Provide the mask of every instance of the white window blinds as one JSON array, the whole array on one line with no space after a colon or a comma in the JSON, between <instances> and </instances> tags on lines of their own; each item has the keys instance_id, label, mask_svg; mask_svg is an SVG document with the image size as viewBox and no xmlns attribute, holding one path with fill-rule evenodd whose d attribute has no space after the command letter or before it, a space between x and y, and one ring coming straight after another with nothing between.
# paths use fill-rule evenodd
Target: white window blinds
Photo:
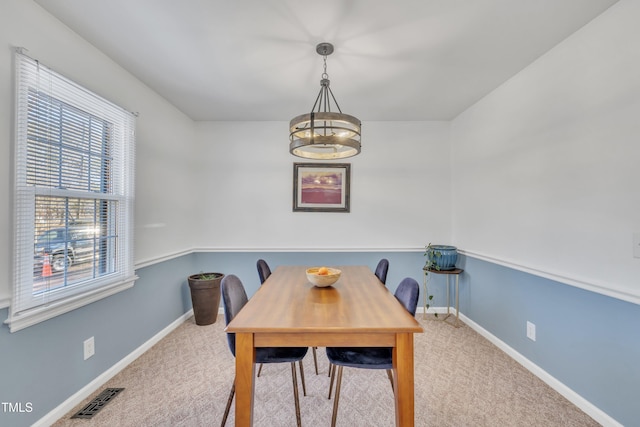
<instances>
[{"instance_id":1,"label":"white window blinds","mask_svg":"<svg viewBox=\"0 0 640 427\"><path fill-rule=\"evenodd\" d=\"M133 260L133 226L135 127L134 115L76 84L18 51L16 55L16 93L14 227L15 234L14 285L8 322L12 332L91 302L132 286L135 279Z\"/></svg>"}]
</instances>

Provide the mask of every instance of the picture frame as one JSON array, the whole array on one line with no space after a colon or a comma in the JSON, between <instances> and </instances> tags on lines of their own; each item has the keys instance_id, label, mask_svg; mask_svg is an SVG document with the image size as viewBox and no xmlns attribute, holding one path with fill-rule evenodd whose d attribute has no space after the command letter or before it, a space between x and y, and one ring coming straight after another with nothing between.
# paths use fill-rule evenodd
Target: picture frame
<instances>
[{"instance_id":1,"label":"picture frame","mask_svg":"<svg viewBox=\"0 0 640 427\"><path fill-rule=\"evenodd\" d=\"M320 163L294 163L293 176L293 211L310 212L350 212L350 163L336 163L332 164Z\"/></svg>"}]
</instances>

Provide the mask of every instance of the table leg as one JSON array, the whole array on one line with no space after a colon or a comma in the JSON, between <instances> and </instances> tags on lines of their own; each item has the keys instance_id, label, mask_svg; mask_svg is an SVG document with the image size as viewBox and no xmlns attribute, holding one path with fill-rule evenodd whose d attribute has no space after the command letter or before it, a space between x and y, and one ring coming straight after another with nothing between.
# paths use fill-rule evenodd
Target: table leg
<instances>
[{"instance_id":1,"label":"table leg","mask_svg":"<svg viewBox=\"0 0 640 427\"><path fill-rule=\"evenodd\" d=\"M253 424L253 408L255 384L254 380L255 358L254 337L252 333L236 333L236 378L235 385L236 389L235 424L236 427L251 427Z\"/></svg>"},{"instance_id":2,"label":"table leg","mask_svg":"<svg viewBox=\"0 0 640 427\"><path fill-rule=\"evenodd\" d=\"M414 417L414 345L412 333L398 333L396 336L396 345L393 349L393 361L394 379L395 401L396 423L396 427L413 427L415 422Z\"/></svg>"}]
</instances>

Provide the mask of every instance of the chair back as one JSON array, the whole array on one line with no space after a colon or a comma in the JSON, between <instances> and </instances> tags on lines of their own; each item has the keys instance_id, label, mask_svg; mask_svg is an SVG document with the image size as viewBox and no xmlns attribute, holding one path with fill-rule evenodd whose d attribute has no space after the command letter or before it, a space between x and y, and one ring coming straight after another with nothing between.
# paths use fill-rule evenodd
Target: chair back
<instances>
[{"instance_id":1,"label":"chair back","mask_svg":"<svg viewBox=\"0 0 640 427\"><path fill-rule=\"evenodd\" d=\"M257 268L260 280L260 282L262 285L271 274L271 271L267 263L263 259L259 259L257 262Z\"/></svg>"},{"instance_id":2,"label":"chair back","mask_svg":"<svg viewBox=\"0 0 640 427\"><path fill-rule=\"evenodd\" d=\"M244 306L249 301L243 284L237 276L231 274L229 275L225 275L220 284L220 289L222 297L225 319L227 326L231 321ZM235 333L227 333L227 341L232 354L235 356Z\"/></svg>"},{"instance_id":3,"label":"chair back","mask_svg":"<svg viewBox=\"0 0 640 427\"><path fill-rule=\"evenodd\" d=\"M389 266L389 262L388 260L383 258L379 262L376 268L375 273L375 274L382 283L386 285L386 282L387 274Z\"/></svg>"},{"instance_id":4,"label":"chair back","mask_svg":"<svg viewBox=\"0 0 640 427\"><path fill-rule=\"evenodd\" d=\"M418 283L415 279L407 277L408 278L403 279L396 290L395 296L399 301L412 316L415 316L419 298L419 292L420 288Z\"/></svg>"}]
</instances>

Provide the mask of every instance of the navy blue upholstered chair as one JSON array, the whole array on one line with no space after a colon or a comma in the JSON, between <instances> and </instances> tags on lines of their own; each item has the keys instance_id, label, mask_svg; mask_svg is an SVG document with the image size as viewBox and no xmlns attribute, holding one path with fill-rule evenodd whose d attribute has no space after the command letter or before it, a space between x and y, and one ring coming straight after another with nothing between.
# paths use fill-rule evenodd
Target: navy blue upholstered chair
<instances>
[{"instance_id":1,"label":"navy blue upholstered chair","mask_svg":"<svg viewBox=\"0 0 640 427\"><path fill-rule=\"evenodd\" d=\"M383 258L379 262L376 268L375 273L375 274L382 283L386 285L386 282L387 274L389 266L389 262L388 260Z\"/></svg>"},{"instance_id":2,"label":"navy blue upholstered chair","mask_svg":"<svg viewBox=\"0 0 640 427\"><path fill-rule=\"evenodd\" d=\"M303 387L303 393L306 397L306 388L304 380L304 373L302 367L302 360L308 351L308 347L270 347L268 348L256 348L256 363L290 363L292 375L297 424L300 427L301 421L297 377L295 362L300 362L300 367L301 379ZM224 310L225 319L227 326L248 301L247 295L243 285L239 278L234 275L227 275L222 279L220 287ZM221 426L225 425L235 393L235 379L230 393ZM236 348L235 333L227 333L227 339L230 350L235 358Z\"/></svg>"},{"instance_id":3,"label":"navy blue upholstered chair","mask_svg":"<svg viewBox=\"0 0 640 427\"><path fill-rule=\"evenodd\" d=\"M368 369L385 369L393 389L392 365L392 348L380 347L355 347L351 348L343 347L327 347L326 352L332 368L329 396L329 400L331 397L331 390L333 386L336 365L338 369L331 427L335 427L337 415L343 369L345 366L350 367ZM405 278L400 283L394 295L398 300L411 315L415 317L419 296L419 285L417 281L411 278Z\"/></svg>"},{"instance_id":4,"label":"navy blue upholstered chair","mask_svg":"<svg viewBox=\"0 0 640 427\"><path fill-rule=\"evenodd\" d=\"M386 286L386 281L389 265L389 261L383 257L378 263L374 273L376 277L380 280L380 282ZM331 376L333 371L333 365L329 364L329 369L328 376ZM316 371L317 374L317 368ZM315 358L315 353L314 356Z\"/></svg>"},{"instance_id":5,"label":"navy blue upholstered chair","mask_svg":"<svg viewBox=\"0 0 640 427\"><path fill-rule=\"evenodd\" d=\"M261 259L260 258L257 262L257 269L260 281L261 286L271 274L271 272L270 268L265 260ZM261 364L260 363L257 376L259 377L261 373L263 365Z\"/></svg>"},{"instance_id":6,"label":"navy blue upholstered chair","mask_svg":"<svg viewBox=\"0 0 640 427\"><path fill-rule=\"evenodd\" d=\"M257 269L260 280L261 286L267 279L271 274L271 270L267 262L262 259L258 259L257 264ZM317 360L316 347L312 347L314 363L315 371L316 375L318 375L318 369ZM261 373L263 365L260 364L257 376L259 377Z\"/></svg>"},{"instance_id":7,"label":"navy blue upholstered chair","mask_svg":"<svg viewBox=\"0 0 640 427\"><path fill-rule=\"evenodd\" d=\"M271 272L270 268L267 263L267 262L260 258L257 262L257 268L260 280L260 284L262 285L265 281L271 274Z\"/></svg>"}]
</instances>

